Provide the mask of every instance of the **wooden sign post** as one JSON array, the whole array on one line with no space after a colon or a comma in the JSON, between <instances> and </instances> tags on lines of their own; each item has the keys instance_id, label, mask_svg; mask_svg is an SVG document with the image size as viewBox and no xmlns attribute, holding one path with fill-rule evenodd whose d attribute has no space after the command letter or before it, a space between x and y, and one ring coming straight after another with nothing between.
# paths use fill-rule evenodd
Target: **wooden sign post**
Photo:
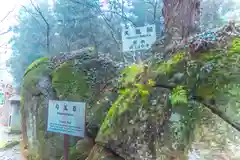
<instances>
[{"instance_id":1,"label":"wooden sign post","mask_svg":"<svg viewBox=\"0 0 240 160\"><path fill-rule=\"evenodd\" d=\"M84 139L85 133L85 116L86 104L82 102L59 101L56 100L51 100L49 101L48 110L48 120L47 131L51 132L60 133L64 134L64 160L68 160L69 156L68 145L69 147L69 136L74 136L83 137Z\"/></svg>"},{"instance_id":2,"label":"wooden sign post","mask_svg":"<svg viewBox=\"0 0 240 160\"><path fill-rule=\"evenodd\" d=\"M64 135L64 160L68 160L69 156L68 146L69 144L69 135L65 134Z\"/></svg>"}]
</instances>

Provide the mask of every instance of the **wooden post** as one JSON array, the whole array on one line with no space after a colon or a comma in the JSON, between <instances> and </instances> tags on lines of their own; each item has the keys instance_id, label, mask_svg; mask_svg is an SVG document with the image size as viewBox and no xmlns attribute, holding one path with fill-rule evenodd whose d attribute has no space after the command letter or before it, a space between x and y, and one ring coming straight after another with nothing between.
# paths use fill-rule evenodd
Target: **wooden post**
<instances>
[{"instance_id":1,"label":"wooden post","mask_svg":"<svg viewBox=\"0 0 240 160\"><path fill-rule=\"evenodd\" d=\"M69 135L64 134L64 160L68 160L69 154L68 146L69 144Z\"/></svg>"}]
</instances>

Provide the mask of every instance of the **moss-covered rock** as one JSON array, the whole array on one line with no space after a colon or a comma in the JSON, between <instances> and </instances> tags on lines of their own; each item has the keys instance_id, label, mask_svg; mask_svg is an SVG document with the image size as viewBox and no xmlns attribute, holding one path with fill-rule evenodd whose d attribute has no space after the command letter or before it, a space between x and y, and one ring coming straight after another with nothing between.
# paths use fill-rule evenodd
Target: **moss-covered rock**
<instances>
[{"instance_id":1,"label":"moss-covered rock","mask_svg":"<svg viewBox=\"0 0 240 160\"><path fill-rule=\"evenodd\" d=\"M69 56L69 54L62 57L64 60L57 61L62 63L58 63L53 59L41 58L33 63L26 72L24 78L24 83L22 87L22 113L25 117L27 130L28 144L30 155L34 159L59 159L62 157L63 149L63 136L55 133L50 133L46 131L47 123L47 112L48 102L50 99L54 99L74 101L83 101L88 103L86 114L87 128L87 132L91 137L95 137L105 116L102 111L105 110L106 113L112 104L108 102L107 97L113 101L112 94L105 93L108 89L113 87L111 80L118 74L118 70L114 63L104 58L99 58L93 55L85 53L72 53L75 55L69 59L69 57L65 59L65 56ZM73 157L78 156L78 158L83 159L87 156L87 153L78 152L76 148L77 138L71 137L71 156ZM106 101L100 105L99 105L99 101ZM83 141L79 141L80 144Z\"/></svg>"},{"instance_id":2,"label":"moss-covered rock","mask_svg":"<svg viewBox=\"0 0 240 160\"><path fill-rule=\"evenodd\" d=\"M101 127L97 137L96 142L103 145L108 148L109 148L119 155L125 159L154 159L158 156L163 155L163 151L162 146L167 147L165 146L171 145L173 134L172 136L169 127L169 121L171 114L171 106L169 102L168 96L170 92L169 90L161 89L152 89L147 90L151 94L147 95L142 95L140 91L136 89L128 93L125 93L119 97L117 101L113 104L108 113ZM146 100L144 97L142 96L146 96Z\"/></svg>"},{"instance_id":3,"label":"moss-covered rock","mask_svg":"<svg viewBox=\"0 0 240 160\"><path fill-rule=\"evenodd\" d=\"M108 112L108 111L114 102L117 98L118 97L118 93L113 91L107 91L103 93L99 99L93 106L90 110L90 111L88 112L92 114L89 114L87 123L87 129L88 135L92 137L96 137L98 132L98 131L102 124L104 119L106 116Z\"/></svg>"},{"instance_id":4,"label":"moss-covered rock","mask_svg":"<svg viewBox=\"0 0 240 160\"><path fill-rule=\"evenodd\" d=\"M73 60L68 61L62 64L52 72L52 85L56 92L57 97L62 100L77 101L82 101L87 102L86 120L87 124L87 131L91 136L95 137L100 126L105 116L105 114L111 106L111 102L115 100L116 94L110 92L106 92L106 90L113 87L111 80L116 77L118 72L116 66L112 63L105 60L96 58L93 56L85 54Z\"/></svg>"},{"instance_id":5,"label":"moss-covered rock","mask_svg":"<svg viewBox=\"0 0 240 160\"><path fill-rule=\"evenodd\" d=\"M216 112L215 106L208 102L213 98L217 101L222 93L220 86L225 86L230 83L236 84L236 77L239 81L240 76L229 74L227 71L223 72L223 68L230 69L236 74L240 68L227 63L239 56L240 51L238 46L240 46L239 35L225 35L227 42L220 41L222 34L216 31L215 35L217 40L206 42L212 45L208 48L198 49L189 47L184 49L180 47L176 49L165 61L154 59L154 63L145 68L136 70L136 64L125 69L124 76L122 80L123 90L111 107L97 135L96 142L110 149L125 159L155 159L160 158L165 160L177 158L186 160L188 151L193 141L196 127L200 122L205 110L197 103L207 103L210 110L214 113L219 113L220 117L225 114L220 108ZM192 41L200 46L206 45L198 37ZM200 91L207 88L210 92ZM212 67L207 68L211 63Z\"/></svg>"},{"instance_id":6,"label":"moss-covered rock","mask_svg":"<svg viewBox=\"0 0 240 160\"><path fill-rule=\"evenodd\" d=\"M85 160L88 156L94 144L93 143L93 139L91 138L85 138L83 139L78 141L76 145L75 146L70 148L69 159L70 160Z\"/></svg>"},{"instance_id":7,"label":"moss-covered rock","mask_svg":"<svg viewBox=\"0 0 240 160\"><path fill-rule=\"evenodd\" d=\"M87 77L84 72L75 68L74 69L73 61L69 61L71 62L66 62L54 70L52 74L52 84L57 93L57 97L62 97L65 99L75 101L79 100L83 100L86 97L90 97L88 96L92 93L88 93L91 92L87 83Z\"/></svg>"},{"instance_id":8,"label":"moss-covered rock","mask_svg":"<svg viewBox=\"0 0 240 160\"><path fill-rule=\"evenodd\" d=\"M85 160L88 156L93 146L93 142L91 138L85 138L83 139L78 141L76 145L69 148L69 160ZM63 155L60 160L63 160L64 159Z\"/></svg>"},{"instance_id":9,"label":"moss-covered rock","mask_svg":"<svg viewBox=\"0 0 240 160\"><path fill-rule=\"evenodd\" d=\"M53 160L62 158L63 146L63 137L58 134L46 132L47 113L48 101L52 99L75 101L83 101L87 103L86 116L86 124L87 136L94 140L90 143L85 139L81 140L73 139L70 148L70 155L71 159L101 160L116 160L120 159L133 160L137 160L146 159L151 160L160 159L164 160L177 159L187 159L186 155L195 137L196 128L201 122L201 116L206 113L206 108L219 116L226 117L224 112L221 111L221 106L218 108L213 105L211 100L220 100L224 90L231 82L231 85L239 83L239 78L240 67L236 62L235 67L230 63L239 58L240 48L240 42L239 35L226 34L226 31L221 31L214 33L215 38L206 42L200 37L196 36L187 44L181 44L166 53L166 59L160 59L154 56L150 64L146 62L132 65L124 69L120 75L114 62L108 59L84 52L79 54L75 53L65 54L61 56L48 59L39 60L29 68L25 75L22 96L24 101L22 114L26 115L29 146L33 158L44 160ZM238 125L230 119L232 126ZM191 47L196 44L201 48ZM203 110L203 105L199 105L201 103L206 106ZM230 69L233 74L228 74ZM222 41L223 37L226 42Z\"/></svg>"},{"instance_id":10,"label":"moss-covered rock","mask_svg":"<svg viewBox=\"0 0 240 160\"><path fill-rule=\"evenodd\" d=\"M52 70L50 66L50 61L46 58L45 58L38 60L34 61L32 65L31 64L25 73L22 89L22 92L27 92L33 94L38 94L40 92L36 86L40 78L50 75L50 74Z\"/></svg>"},{"instance_id":11,"label":"moss-covered rock","mask_svg":"<svg viewBox=\"0 0 240 160\"><path fill-rule=\"evenodd\" d=\"M92 149L87 159L85 160L124 160L123 158L113 154L107 150L103 147L99 145L95 145Z\"/></svg>"}]
</instances>

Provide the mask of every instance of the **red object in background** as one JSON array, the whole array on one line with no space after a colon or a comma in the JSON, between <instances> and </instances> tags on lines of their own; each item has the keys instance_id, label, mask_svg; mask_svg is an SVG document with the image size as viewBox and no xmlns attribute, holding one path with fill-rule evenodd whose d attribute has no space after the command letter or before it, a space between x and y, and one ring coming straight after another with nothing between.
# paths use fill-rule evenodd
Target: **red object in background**
<instances>
[{"instance_id":1,"label":"red object in background","mask_svg":"<svg viewBox=\"0 0 240 160\"><path fill-rule=\"evenodd\" d=\"M7 96L9 96L9 93L7 92L4 94Z\"/></svg>"},{"instance_id":2,"label":"red object in background","mask_svg":"<svg viewBox=\"0 0 240 160\"><path fill-rule=\"evenodd\" d=\"M5 126L5 127L9 125L6 123L4 124L0 124L0 126Z\"/></svg>"}]
</instances>

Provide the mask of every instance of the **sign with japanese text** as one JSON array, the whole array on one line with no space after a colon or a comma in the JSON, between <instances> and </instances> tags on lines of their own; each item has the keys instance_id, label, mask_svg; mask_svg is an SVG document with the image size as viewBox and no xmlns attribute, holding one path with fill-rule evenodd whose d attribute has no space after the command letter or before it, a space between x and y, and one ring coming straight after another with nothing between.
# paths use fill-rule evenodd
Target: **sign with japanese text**
<instances>
[{"instance_id":1,"label":"sign with japanese text","mask_svg":"<svg viewBox=\"0 0 240 160\"><path fill-rule=\"evenodd\" d=\"M122 51L124 52L135 51L146 50L150 48L152 44L156 41L156 29L155 25L146 25L148 26L138 27L133 27L127 26L123 27L122 32Z\"/></svg>"},{"instance_id":2,"label":"sign with japanese text","mask_svg":"<svg viewBox=\"0 0 240 160\"><path fill-rule=\"evenodd\" d=\"M48 110L48 120L47 131L65 134L74 136L83 137L85 136L85 114L86 104L82 102L59 101L55 100L51 100L49 101Z\"/></svg>"}]
</instances>

